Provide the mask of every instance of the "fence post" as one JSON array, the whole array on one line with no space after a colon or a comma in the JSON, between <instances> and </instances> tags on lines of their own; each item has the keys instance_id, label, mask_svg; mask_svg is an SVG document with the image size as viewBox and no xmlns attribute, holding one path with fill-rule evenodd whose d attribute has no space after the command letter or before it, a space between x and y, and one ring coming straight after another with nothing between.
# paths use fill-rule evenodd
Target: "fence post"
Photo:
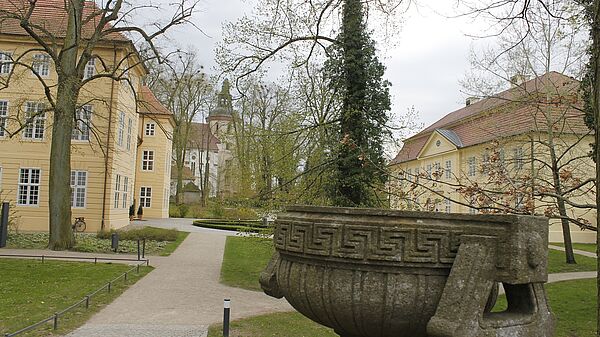
<instances>
[{"instance_id":1,"label":"fence post","mask_svg":"<svg viewBox=\"0 0 600 337\"><path fill-rule=\"evenodd\" d=\"M230 299L224 299L224 309L223 328L223 337L229 337L229 331L230 311L230 306L231 302Z\"/></svg>"},{"instance_id":2,"label":"fence post","mask_svg":"<svg viewBox=\"0 0 600 337\"><path fill-rule=\"evenodd\" d=\"M146 240L144 237L143 241L142 250L142 258L145 258L146 241Z\"/></svg>"},{"instance_id":3,"label":"fence post","mask_svg":"<svg viewBox=\"0 0 600 337\"><path fill-rule=\"evenodd\" d=\"M86 295L86 299L85 304L86 309L89 309L90 297L89 295Z\"/></svg>"},{"instance_id":4,"label":"fence post","mask_svg":"<svg viewBox=\"0 0 600 337\"><path fill-rule=\"evenodd\" d=\"M0 220L0 248L2 248L6 247L8 228L9 203L8 202L4 202L3 204L2 202L2 208Z\"/></svg>"},{"instance_id":5,"label":"fence post","mask_svg":"<svg viewBox=\"0 0 600 337\"><path fill-rule=\"evenodd\" d=\"M128 275L128 274L129 273L125 272L124 276L124 280L126 283Z\"/></svg>"},{"instance_id":6,"label":"fence post","mask_svg":"<svg viewBox=\"0 0 600 337\"><path fill-rule=\"evenodd\" d=\"M137 260L140 261L140 241L138 238L137 243Z\"/></svg>"},{"instance_id":7,"label":"fence post","mask_svg":"<svg viewBox=\"0 0 600 337\"><path fill-rule=\"evenodd\" d=\"M58 313L56 313L54 314L53 325L53 329L56 330L58 329Z\"/></svg>"},{"instance_id":8,"label":"fence post","mask_svg":"<svg viewBox=\"0 0 600 337\"><path fill-rule=\"evenodd\" d=\"M108 292L112 292L111 291L112 282L110 282L109 281L108 286L107 290L108 288Z\"/></svg>"}]
</instances>

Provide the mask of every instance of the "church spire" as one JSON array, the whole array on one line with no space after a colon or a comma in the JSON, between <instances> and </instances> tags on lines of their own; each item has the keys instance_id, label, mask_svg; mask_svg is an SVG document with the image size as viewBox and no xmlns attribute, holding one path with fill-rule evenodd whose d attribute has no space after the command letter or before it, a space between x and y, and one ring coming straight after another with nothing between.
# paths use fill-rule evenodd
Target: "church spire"
<instances>
[{"instance_id":1,"label":"church spire","mask_svg":"<svg viewBox=\"0 0 600 337\"><path fill-rule=\"evenodd\" d=\"M211 111L210 110L209 116L220 115L232 116L232 96L230 92L230 83L226 78L223 82L221 90L218 95L217 100L217 107Z\"/></svg>"}]
</instances>

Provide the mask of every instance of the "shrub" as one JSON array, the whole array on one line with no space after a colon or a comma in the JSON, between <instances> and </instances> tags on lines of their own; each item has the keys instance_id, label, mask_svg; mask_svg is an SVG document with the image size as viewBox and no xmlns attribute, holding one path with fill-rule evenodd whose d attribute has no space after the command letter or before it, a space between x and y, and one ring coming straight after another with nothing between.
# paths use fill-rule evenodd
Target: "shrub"
<instances>
[{"instance_id":1,"label":"shrub","mask_svg":"<svg viewBox=\"0 0 600 337\"><path fill-rule=\"evenodd\" d=\"M109 239L113 233L118 233L120 240L141 240L143 239L157 241L176 241L179 232L175 229L165 229L153 227L144 227L142 228L137 228L126 230L118 230L102 231L97 233L97 237L101 239Z\"/></svg>"},{"instance_id":2,"label":"shrub","mask_svg":"<svg viewBox=\"0 0 600 337\"><path fill-rule=\"evenodd\" d=\"M187 215L189 211L189 206L185 204L181 204L180 206L179 204L179 213L180 217L185 218Z\"/></svg>"}]
</instances>

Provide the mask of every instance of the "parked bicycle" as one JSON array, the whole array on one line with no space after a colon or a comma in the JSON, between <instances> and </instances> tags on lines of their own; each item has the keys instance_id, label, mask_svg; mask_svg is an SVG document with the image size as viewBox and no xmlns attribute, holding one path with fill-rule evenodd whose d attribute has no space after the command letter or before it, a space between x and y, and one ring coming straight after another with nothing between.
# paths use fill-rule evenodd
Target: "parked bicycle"
<instances>
[{"instance_id":1,"label":"parked bicycle","mask_svg":"<svg viewBox=\"0 0 600 337\"><path fill-rule=\"evenodd\" d=\"M75 222L73 223L72 228L73 232L84 232L86 228L85 218L83 217L77 217L76 219L75 217Z\"/></svg>"}]
</instances>

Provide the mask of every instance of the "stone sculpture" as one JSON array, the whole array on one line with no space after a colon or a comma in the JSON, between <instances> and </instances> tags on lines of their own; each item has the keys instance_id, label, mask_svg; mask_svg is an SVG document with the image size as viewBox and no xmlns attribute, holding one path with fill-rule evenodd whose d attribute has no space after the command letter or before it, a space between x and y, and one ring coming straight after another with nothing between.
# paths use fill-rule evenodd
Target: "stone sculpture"
<instances>
[{"instance_id":1,"label":"stone sculpture","mask_svg":"<svg viewBox=\"0 0 600 337\"><path fill-rule=\"evenodd\" d=\"M276 250L260 281L265 292L275 298L285 297L294 308L314 321L332 328L343 337L550 337L553 333L553 318L548 305L543 285L547 280L548 220L540 217L509 215L470 215L382 210L296 206L290 208L277 218L274 238ZM509 309L499 313L489 312L495 301L494 291L501 281L506 292Z\"/></svg>"}]
</instances>

